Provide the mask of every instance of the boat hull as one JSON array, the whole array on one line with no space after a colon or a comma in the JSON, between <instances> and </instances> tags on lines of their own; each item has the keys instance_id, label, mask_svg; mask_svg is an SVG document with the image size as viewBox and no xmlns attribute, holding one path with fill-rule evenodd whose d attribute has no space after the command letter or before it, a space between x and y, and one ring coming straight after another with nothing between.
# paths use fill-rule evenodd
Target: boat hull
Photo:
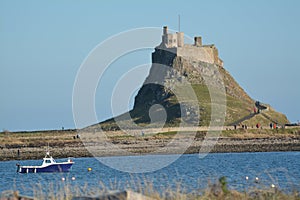
<instances>
[{"instance_id":1,"label":"boat hull","mask_svg":"<svg viewBox=\"0 0 300 200\"><path fill-rule=\"evenodd\" d=\"M19 166L18 168L18 172L21 173L45 173L62 172L69 172L73 164L74 163L68 163L60 164L56 163L58 164L52 164L44 167L36 166Z\"/></svg>"}]
</instances>

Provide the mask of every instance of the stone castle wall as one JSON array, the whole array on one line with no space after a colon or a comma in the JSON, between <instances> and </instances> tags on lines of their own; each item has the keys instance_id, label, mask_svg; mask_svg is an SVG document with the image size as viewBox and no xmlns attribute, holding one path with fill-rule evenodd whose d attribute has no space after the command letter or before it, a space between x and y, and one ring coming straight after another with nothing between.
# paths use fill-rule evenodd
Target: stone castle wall
<instances>
[{"instance_id":1,"label":"stone castle wall","mask_svg":"<svg viewBox=\"0 0 300 200\"><path fill-rule=\"evenodd\" d=\"M204 46L198 47L200 46L188 45L184 45L184 47L177 47L177 48L176 52L177 56L181 56L187 58L193 59L193 60L206 62L211 64L215 64L221 67L223 67L223 61L219 59L218 54L218 50L212 45Z\"/></svg>"},{"instance_id":2,"label":"stone castle wall","mask_svg":"<svg viewBox=\"0 0 300 200\"><path fill-rule=\"evenodd\" d=\"M195 42L192 46L192 44L184 44L184 33L182 32L178 32L174 34L172 34L168 33L168 28L165 26L163 29L162 42L158 47L161 49L167 49L167 51L174 52L177 56L181 56L190 59L188 58L198 61L206 62L211 64L215 64L221 67L223 67L223 62L219 57L217 48L213 45L202 45L202 38L200 37L195 37Z\"/></svg>"}]
</instances>

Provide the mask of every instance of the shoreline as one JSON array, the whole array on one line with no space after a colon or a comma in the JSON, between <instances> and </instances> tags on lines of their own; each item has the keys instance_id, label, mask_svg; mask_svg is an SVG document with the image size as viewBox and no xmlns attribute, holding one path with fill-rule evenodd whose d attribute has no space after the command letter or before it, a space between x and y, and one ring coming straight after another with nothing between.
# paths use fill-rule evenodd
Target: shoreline
<instances>
[{"instance_id":1,"label":"shoreline","mask_svg":"<svg viewBox=\"0 0 300 200\"><path fill-rule=\"evenodd\" d=\"M175 146L169 148L165 151L157 153L156 150L169 142L165 140L160 140L160 143L156 140L151 141L151 145L147 140L147 147L144 141L137 142L135 141L130 142L125 140L117 146L120 148L127 151L127 153L120 153L105 147L105 145L97 149L97 154L94 155L89 152L82 142L68 146L53 146L50 151L52 156L56 159L63 158L72 157L76 158L81 157L95 157L118 156L138 155L173 154L181 154L181 150ZM286 139L279 139L277 138L271 139L262 138L250 139L224 138L220 138L213 147L209 153L232 153L255 152L285 152L300 151L300 138ZM42 159L45 155L45 146L41 147L33 147L11 148L1 148L0 161L19 160L37 160ZM194 141L184 153L185 154L192 154L199 153L201 148L209 148L209 146L202 146L202 141ZM18 149L20 153L18 157Z\"/></svg>"},{"instance_id":2,"label":"shoreline","mask_svg":"<svg viewBox=\"0 0 300 200\"><path fill-rule=\"evenodd\" d=\"M196 135L190 135L188 131L184 131L179 134L173 130L165 132L149 132L152 134L138 135L129 135L121 131L117 131L105 132L105 135L100 135L93 132L85 132L73 130L36 131L32 132L18 132L0 133L0 161L17 160L26 160L43 159L49 146L51 155L55 158L80 157L91 157L141 155L166 154L183 154L182 145L185 141L189 141L189 146L184 153L187 154L199 153L200 149L204 149L204 153L226 153L249 152L271 152L294 151L300 151L300 126L292 129L272 130L262 129L264 130L245 130L241 129L237 130L223 130L220 137L208 137L207 131L197 131ZM97 152L93 155L87 149L87 148ZM210 144L215 144L211 148Z\"/></svg>"}]
</instances>

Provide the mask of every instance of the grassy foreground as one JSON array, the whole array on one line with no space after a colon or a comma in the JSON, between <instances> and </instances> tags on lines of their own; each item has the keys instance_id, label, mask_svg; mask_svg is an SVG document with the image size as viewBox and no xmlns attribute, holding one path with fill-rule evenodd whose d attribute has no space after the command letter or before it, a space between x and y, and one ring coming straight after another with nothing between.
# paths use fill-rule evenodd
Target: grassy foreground
<instances>
[{"instance_id":1,"label":"grassy foreground","mask_svg":"<svg viewBox=\"0 0 300 200\"><path fill-rule=\"evenodd\" d=\"M189 191L188 192L182 184L178 183L175 188L161 186L159 190L153 186L152 182L142 181L144 182L134 181L129 182L125 189L118 189L118 183L111 183L109 190L101 181L98 187L91 188L87 185L83 186L76 186L72 185L67 182L62 185L49 185L46 189L39 185L33 188L33 197L26 197L19 194L18 191L11 192L7 191L3 192L0 196L1 200L12 199L24 199L28 200L39 199L41 200L46 199L65 200L78 199L84 200L93 199L102 199L129 200L133 199L138 200L255 200L300 200L300 194L298 189L294 190L293 192L287 193L281 191L274 185L267 186L256 183L253 185L245 183L243 191L230 190L227 185L226 177L223 177L211 184L205 189Z\"/></svg>"}]
</instances>

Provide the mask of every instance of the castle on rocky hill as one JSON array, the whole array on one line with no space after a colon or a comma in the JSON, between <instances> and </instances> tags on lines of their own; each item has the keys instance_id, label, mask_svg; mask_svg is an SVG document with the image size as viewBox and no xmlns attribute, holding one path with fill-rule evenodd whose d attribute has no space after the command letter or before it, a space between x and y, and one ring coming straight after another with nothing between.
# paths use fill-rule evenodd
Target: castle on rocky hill
<instances>
[{"instance_id":1,"label":"castle on rocky hill","mask_svg":"<svg viewBox=\"0 0 300 200\"><path fill-rule=\"evenodd\" d=\"M164 127L178 127L183 123L189 123L199 126L209 126L212 124L219 124L223 125L223 116L226 125L231 125L246 124L249 126L255 126L259 122L260 125L269 126L270 122L278 124L285 124L289 122L285 115L277 112L268 105L256 102L250 97L223 66L223 62L218 55L218 49L213 45L202 45L202 37L194 37L194 44L184 44L184 32L168 33L168 28L165 26L163 30L162 40L152 53L152 64L147 77L135 97L133 109L123 114L100 123L102 130L118 130L124 128L133 130L138 129L136 125L137 123L141 129L160 126L161 128L162 122ZM96 128L100 126L98 124L91 127ZM190 86L193 92L188 92ZM191 94L197 96L194 100Z\"/></svg>"},{"instance_id":2,"label":"castle on rocky hill","mask_svg":"<svg viewBox=\"0 0 300 200\"><path fill-rule=\"evenodd\" d=\"M168 27L164 25L163 30L162 40L161 44L156 48L162 49L166 49L176 54L176 56L181 56L186 58L190 58L194 60L197 60L205 62L212 64L215 64L220 67L223 67L223 61L219 58L218 53L218 49L213 44L211 45L203 45L202 42L202 38L198 36L199 37L194 37L194 44L184 44L184 33L182 32L176 32L175 34L169 33L168 32Z\"/></svg>"}]
</instances>

